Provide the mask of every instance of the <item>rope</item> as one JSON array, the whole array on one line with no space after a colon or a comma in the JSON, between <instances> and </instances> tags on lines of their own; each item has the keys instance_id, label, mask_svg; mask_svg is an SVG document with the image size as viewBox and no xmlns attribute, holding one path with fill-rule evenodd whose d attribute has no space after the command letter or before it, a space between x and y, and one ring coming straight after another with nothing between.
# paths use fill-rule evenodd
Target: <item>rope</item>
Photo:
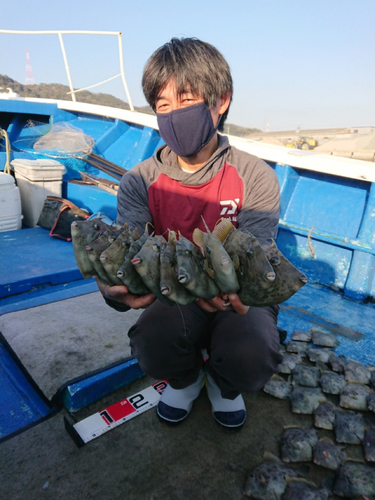
<instances>
[{"instance_id":1,"label":"rope","mask_svg":"<svg viewBox=\"0 0 375 500\"><path fill-rule=\"evenodd\" d=\"M3 136L5 139L6 159L6 161L4 169L4 173L11 174L10 155L11 150L10 145L10 143L7 132L3 129L0 128L0 136Z\"/></svg>"}]
</instances>

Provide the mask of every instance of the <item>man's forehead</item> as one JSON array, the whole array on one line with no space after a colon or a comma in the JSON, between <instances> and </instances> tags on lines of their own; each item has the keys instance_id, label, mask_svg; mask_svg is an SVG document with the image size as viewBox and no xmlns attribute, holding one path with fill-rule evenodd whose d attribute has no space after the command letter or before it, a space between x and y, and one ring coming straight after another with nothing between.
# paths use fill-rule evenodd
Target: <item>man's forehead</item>
<instances>
[{"instance_id":1,"label":"man's forehead","mask_svg":"<svg viewBox=\"0 0 375 500\"><path fill-rule=\"evenodd\" d=\"M159 100L166 97L168 93L169 94L172 94L176 96L179 96L185 94L192 94L196 96L200 94L198 94L193 92L190 84L185 84L181 91L177 87L174 79L170 79L167 83L159 92L156 100Z\"/></svg>"}]
</instances>

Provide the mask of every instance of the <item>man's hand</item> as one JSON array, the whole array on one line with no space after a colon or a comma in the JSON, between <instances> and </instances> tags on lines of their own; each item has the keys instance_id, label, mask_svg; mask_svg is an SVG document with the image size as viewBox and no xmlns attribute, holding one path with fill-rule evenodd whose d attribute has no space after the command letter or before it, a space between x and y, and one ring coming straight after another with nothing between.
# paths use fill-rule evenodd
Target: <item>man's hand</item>
<instances>
[{"instance_id":1,"label":"man's hand","mask_svg":"<svg viewBox=\"0 0 375 500\"><path fill-rule=\"evenodd\" d=\"M249 306L244 305L239 298L237 294L232 293L230 294L224 294L216 296L214 299L207 300L203 299L197 299L197 304L204 310L208 312L225 311L233 309L239 314L242 315L246 314L249 308Z\"/></svg>"},{"instance_id":2,"label":"man's hand","mask_svg":"<svg viewBox=\"0 0 375 500\"><path fill-rule=\"evenodd\" d=\"M150 304L156 300L156 297L151 293L141 296L130 293L125 285L120 285L110 286L104 283L96 276L95 277L99 290L105 299L120 303L128 306L133 309L143 309L147 308Z\"/></svg>"}]
</instances>

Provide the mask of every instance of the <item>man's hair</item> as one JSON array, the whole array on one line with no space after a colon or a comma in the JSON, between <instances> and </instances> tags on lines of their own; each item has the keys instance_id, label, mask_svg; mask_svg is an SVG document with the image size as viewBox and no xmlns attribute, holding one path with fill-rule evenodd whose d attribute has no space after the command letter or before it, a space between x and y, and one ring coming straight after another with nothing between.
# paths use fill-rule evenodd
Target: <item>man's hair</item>
<instances>
[{"instance_id":1,"label":"man's hair","mask_svg":"<svg viewBox=\"0 0 375 500\"><path fill-rule=\"evenodd\" d=\"M143 73L142 84L144 94L150 106L155 111L157 97L172 77L175 81L177 95L181 95L188 90L197 96L201 96L209 107L215 107L218 98L229 92L233 93L233 84L229 66L223 56L214 46L194 38L172 38L170 42L166 43L154 52L147 62ZM223 126L229 111L229 106L221 119L219 130L223 131Z\"/></svg>"}]
</instances>

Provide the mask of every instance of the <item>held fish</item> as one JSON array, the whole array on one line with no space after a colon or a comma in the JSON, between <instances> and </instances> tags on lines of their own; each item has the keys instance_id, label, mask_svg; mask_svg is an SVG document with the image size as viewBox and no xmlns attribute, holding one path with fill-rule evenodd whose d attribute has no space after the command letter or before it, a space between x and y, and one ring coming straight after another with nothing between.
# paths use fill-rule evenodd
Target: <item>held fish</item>
<instances>
[{"instance_id":1,"label":"held fish","mask_svg":"<svg viewBox=\"0 0 375 500\"><path fill-rule=\"evenodd\" d=\"M275 241L273 241L271 246L263 246L266 255L276 275L276 277L271 287L270 287L260 295L254 305L259 306L274 305L284 302L297 292L302 287L307 283L307 277L296 268L282 253L277 247Z\"/></svg>"},{"instance_id":2,"label":"held fish","mask_svg":"<svg viewBox=\"0 0 375 500\"><path fill-rule=\"evenodd\" d=\"M122 229L114 230L112 228L108 228L95 240L85 247L87 254L94 268L96 273L102 281L106 283L111 286L115 285L114 284L104 269L102 264L100 260L100 256L102 252L112 244L122 231Z\"/></svg>"},{"instance_id":3,"label":"held fish","mask_svg":"<svg viewBox=\"0 0 375 500\"><path fill-rule=\"evenodd\" d=\"M91 277L95 274L95 270L86 252L85 247L91 243L101 235L104 231L110 227L101 220L100 218L82 221L74 221L71 225L72 243L76 261L79 269L84 279L87 279Z\"/></svg>"},{"instance_id":4,"label":"held fish","mask_svg":"<svg viewBox=\"0 0 375 500\"><path fill-rule=\"evenodd\" d=\"M160 286L160 255L167 243L164 237L160 235L155 236L151 235L147 239L140 250L131 261L134 266L136 271L140 276L142 280L149 290L163 303L167 305L173 306L175 303L161 293Z\"/></svg>"},{"instance_id":5,"label":"held fish","mask_svg":"<svg viewBox=\"0 0 375 500\"><path fill-rule=\"evenodd\" d=\"M108 248L104 250L100 256L100 261L105 271L111 280L115 285L123 285L122 281L117 277L117 273L119 269L123 263L126 255L129 250L131 244L134 240L131 234L131 231L126 228L124 230L117 238Z\"/></svg>"},{"instance_id":6,"label":"held fish","mask_svg":"<svg viewBox=\"0 0 375 500\"><path fill-rule=\"evenodd\" d=\"M219 289L215 282L204 270L204 258L198 248L189 240L180 234L179 233L179 238L176 242L176 249L177 271L178 281L191 292L194 296L207 300L212 299L219 294Z\"/></svg>"},{"instance_id":7,"label":"held fish","mask_svg":"<svg viewBox=\"0 0 375 500\"><path fill-rule=\"evenodd\" d=\"M202 216L203 223L204 223L206 229L206 233L197 228L193 231L193 241L200 249L206 260L205 265L205 270L215 281L220 291L226 293L234 293L238 291L240 287L238 281L233 263L223 245L209 230L209 229Z\"/></svg>"},{"instance_id":8,"label":"held fish","mask_svg":"<svg viewBox=\"0 0 375 500\"><path fill-rule=\"evenodd\" d=\"M143 245L149 236L146 231L139 239L131 243L130 247L126 255L123 263L120 267L117 273L117 276L121 281L128 289L132 293L136 295L144 295L151 292L148 288L144 283L140 276L135 269L131 261L134 257L141 249Z\"/></svg>"},{"instance_id":9,"label":"held fish","mask_svg":"<svg viewBox=\"0 0 375 500\"><path fill-rule=\"evenodd\" d=\"M239 296L243 304L248 305L255 305L259 295L272 286L276 276L274 271L257 239L251 233L246 233L236 229L228 219L222 219L217 224L212 234L218 238L224 245L226 251L232 260L240 287Z\"/></svg>"},{"instance_id":10,"label":"held fish","mask_svg":"<svg viewBox=\"0 0 375 500\"><path fill-rule=\"evenodd\" d=\"M178 279L176 253L176 234L172 231L170 231L167 245L161 250L160 257L160 292L169 299L181 305L186 305L196 300L196 296L192 294L189 290L180 283Z\"/></svg>"}]
</instances>

